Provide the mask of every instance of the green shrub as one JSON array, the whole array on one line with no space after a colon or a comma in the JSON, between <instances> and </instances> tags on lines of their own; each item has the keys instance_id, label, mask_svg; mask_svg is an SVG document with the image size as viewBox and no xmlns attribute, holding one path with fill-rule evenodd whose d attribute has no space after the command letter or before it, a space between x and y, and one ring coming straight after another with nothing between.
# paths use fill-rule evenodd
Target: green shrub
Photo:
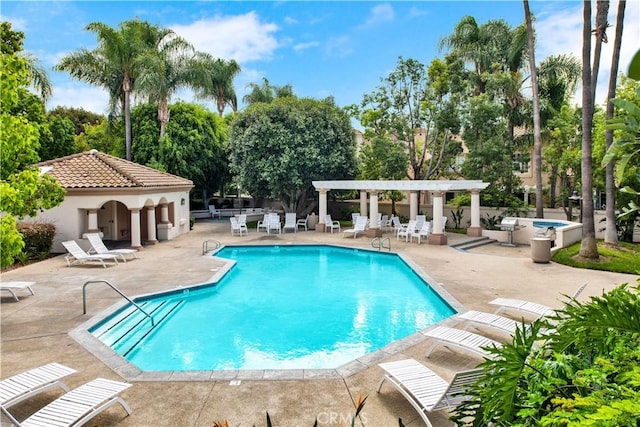
<instances>
[{"instance_id":1,"label":"green shrub","mask_svg":"<svg viewBox=\"0 0 640 427\"><path fill-rule=\"evenodd\" d=\"M56 230L54 225L50 223L45 223L36 222L32 223L18 223L17 226L19 233L20 233L25 244L22 253L27 255L20 256L20 261L28 260L41 259L49 253L51 249Z\"/></svg>"}]
</instances>

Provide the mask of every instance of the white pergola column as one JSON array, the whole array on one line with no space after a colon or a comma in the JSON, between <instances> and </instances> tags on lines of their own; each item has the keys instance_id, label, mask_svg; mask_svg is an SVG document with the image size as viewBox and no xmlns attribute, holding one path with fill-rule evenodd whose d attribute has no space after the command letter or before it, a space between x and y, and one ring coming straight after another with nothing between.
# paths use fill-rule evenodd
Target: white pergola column
<instances>
[{"instance_id":1,"label":"white pergola column","mask_svg":"<svg viewBox=\"0 0 640 427\"><path fill-rule=\"evenodd\" d=\"M411 190L409 194L410 210L410 215L409 219L411 220L415 220L418 213L418 209L419 205L418 200L418 192L413 190Z\"/></svg>"},{"instance_id":2,"label":"white pergola column","mask_svg":"<svg viewBox=\"0 0 640 427\"><path fill-rule=\"evenodd\" d=\"M155 208L156 207L152 206L147 208L147 239L146 243L152 245L157 243L156 232L156 223Z\"/></svg>"},{"instance_id":3,"label":"white pergola column","mask_svg":"<svg viewBox=\"0 0 640 427\"><path fill-rule=\"evenodd\" d=\"M316 229L317 231L324 232L325 224L325 218L327 214L327 195L328 189L318 189L319 197L319 214L318 223Z\"/></svg>"},{"instance_id":4,"label":"white pergola column","mask_svg":"<svg viewBox=\"0 0 640 427\"><path fill-rule=\"evenodd\" d=\"M130 208L131 216L131 247L137 249L142 247L141 240L141 235L140 230L141 232L140 221L140 208Z\"/></svg>"},{"instance_id":5,"label":"white pergola column","mask_svg":"<svg viewBox=\"0 0 640 427\"><path fill-rule=\"evenodd\" d=\"M375 229L379 229L380 225L378 219L379 210L378 207L378 193L374 190L370 190L370 211L371 215L370 220L370 228Z\"/></svg>"},{"instance_id":6,"label":"white pergola column","mask_svg":"<svg viewBox=\"0 0 640 427\"><path fill-rule=\"evenodd\" d=\"M368 214L367 209L367 191L365 190L360 190L360 215L365 216L365 218Z\"/></svg>"},{"instance_id":7,"label":"white pergola column","mask_svg":"<svg viewBox=\"0 0 640 427\"><path fill-rule=\"evenodd\" d=\"M440 245L447 245L447 239L446 235L443 230L443 207L444 191L436 191L432 193L433 195L432 204L433 202L433 231L429 238L429 244Z\"/></svg>"},{"instance_id":8,"label":"white pergola column","mask_svg":"<svg viewBox=\"0 0 640 427\"><path fill-rule=\"evenodd\" d=\"M471 224L467 231L467 235L475 237L482 237L482 228L480 222L480 190L476 189L471 189Z\"/></svg>"}]
</instances>

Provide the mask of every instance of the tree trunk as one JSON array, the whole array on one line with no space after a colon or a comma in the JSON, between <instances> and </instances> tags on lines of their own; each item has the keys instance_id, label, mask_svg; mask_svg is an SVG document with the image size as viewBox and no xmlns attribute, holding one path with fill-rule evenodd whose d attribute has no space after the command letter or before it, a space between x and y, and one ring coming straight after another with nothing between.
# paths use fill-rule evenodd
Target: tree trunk
<instances>
[{"instance_id":1,"label":"tree trunk","mask_svg":"<svg viewBox=\"0 0 640 427\"><path fill-rule=\"evenodd\" d=\"M616 93L617 76L619 63L620 51L626 0L619 0L616 21L615 37L613 49L612 60L606 107L606 122L613 118L614 106L610 101L615 97ZM611 161L606 164L605 172L606 184L606 226L604 239L606 243L617 245L618 239L616 227L615 198L614 162ZM613 142L613 130L607 129L605 133L606 148L609 149Z\"/></svg>"},{"instance_id":2,"label":"tree trunk","mask_svg":"<svg viewBox=\"0 0 640 427\"><path fill-rule=\"evenodd\" d=\"M595 27L593 31L595 38L595 44L591 79L592 98L595 103L597 81L601 54L602 43L607 41L606 30L608 25L607 20L607 16L609 8L609 0L597 0L596 4L597 4Z\"/></svg>"},{"instance_id":3,"label":"tree trunk","mask_svg":"<svg viewBox=\"0 0 640 427\"><path fill-rule=\"evenodd\" d=\"M595 236L594 212L593 208L592 191L593 186L592 147L593 105L593 97L591 67L591 2L587 0L583 2L583 24L582 77L583 82L582 93L582 143L581 174L582 184L581 188L582 198L582 240L579 255L585 258L595 259L599 257Z\"/></svg>"},{"instance_id":4,"label":"tree trunk","mask_svg":"<svg viewBox=\"0 0 640 427\"><path fill-rule=\"evenodd\" d=\"M168 99L161 99L158 104L158 119L160 128L160 132L159 136L161 139L164 135L166 130L166 126L169 120L170 112L168 106Z\"/></svg>"},{"instance_id":5,"label":"tree trunk","mask_svg":"<svg viewBox=\"0 0 640 427\"><path fill-rule=\"evenodd\" d=\"M534 37L530 10L528 0L523 0L525 17L526 23L529 55L529 64L530 68L532 89L533 111L534 139L534 159L536 195L536 218L544 218L543 201L542 176L542 152L541 129L540 118L539 95L537 74L535 60L535 56Z\"/></svg>"},{"instance_id":6,"label":"tree trunk","mask_svg":"<svg viewBox=\"0 0 640 427\"><path fill-rule=\"evenodd\" d=\"M125 128L125 142L126 160L131 161L131 145L132 143L131 126L130 97L131 93L131 83L128 75L125 75L123 81L124 100Z\"/></svg>"}]
</instances>

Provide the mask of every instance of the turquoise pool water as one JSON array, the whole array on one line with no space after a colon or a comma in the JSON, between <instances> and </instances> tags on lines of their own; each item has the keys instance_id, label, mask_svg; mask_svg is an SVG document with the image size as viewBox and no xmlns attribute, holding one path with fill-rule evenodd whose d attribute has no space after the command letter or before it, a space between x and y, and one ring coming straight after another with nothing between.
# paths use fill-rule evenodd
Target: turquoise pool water
<instances>
[{"instance_id":1,"label":"turquoise pool water","mask_svg":"<svg viewBox=\"0 0 640 427\"><path fill-rule=\"evenodd\" d=\"M138 321L147 332L130 332L136 339L115 339L123 335L122 330L133 329L127 320L109 328L109 318L90 331L144 371L163 370L286 369L316 369L335 368L451 316L455 311L445 302L397 255L327 246L252 246L222 248L215 256L236 260L236 264L218 284L136 301L148 312L169 312L163 320L159 321L164 315L154 314L158 326L149 332L149 323L137 313Z\"/></svg>"}]
</instances>

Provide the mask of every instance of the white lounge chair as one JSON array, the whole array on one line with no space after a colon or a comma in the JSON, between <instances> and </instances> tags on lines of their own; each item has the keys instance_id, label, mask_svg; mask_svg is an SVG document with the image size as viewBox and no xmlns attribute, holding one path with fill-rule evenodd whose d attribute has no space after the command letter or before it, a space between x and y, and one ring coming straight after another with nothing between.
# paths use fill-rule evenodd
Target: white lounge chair
<instances>
[{"instance_id":1,"label":"white lounge chair","mask_svg":"<svg viewBox=\"0 0 640 427\"><path fill-rule=\"evenodd\" d=\"M5 379L0 382L0 405L6 409L29 398L40 393L56 387L59 387L68 392L69 388L60 380L76 372L76 370L58 363L51 363L17 374Z\"/></svg>"},{"instance_id":2,"label":"white lounge chair","mask_svg":"<svg viewBox=\"0 0 640 427\"><path fill-rule=\"evenodd\" d=\"M105 245L102 239L99 234L95 233L85 234L92 248L88 253L104 254L109 254L113 255L120 256L122 260L126 263L127 260L125 255L131 255L135 258L137 258L137 249L108 249Z\"/></svg>"},{"instance_id":3,"label":"white lounge chair","mask_svg":"<svg viewBox=\"0 0 640 427\"><path fill-rule=\"evenodd\" d=\"M423 223L422 228L418 229L416 225L416 227L410 235L411 243L415 237L417 240L418 244L422 244L421 243L422 238L427 239L431 233L432 229L432 224L429 220Z\"/></svg>"},{"instance_id":4,"label":"white lounge chair","mask_svg":"<svg viewBox=\"0 0 640 427\"><path fill-rule=\"evenodd\" d=\"M332 234L333 234L334 229L337 229L339 233L341 230L340 222L336 220L332 220L331 215L329 215L329 214L325 216L325 231L329 228Z\"/></svg>"},{"instance_id":5,"label":"white lounge chair","mask_svg":"<svg viewBox=\"0 0 640 427\"><path fill-rule=\"evenodd\" d=\"M358 234L362 234L365 232L367 224L367 218L363 216L357 216L356 221L353 229L349 229L345 230L344 231L345 238L347 234L353 234L354 239L356 238Z\"/></svg>"},{"instance_id":6,"label":"white lounge chair","mask_svg":"<svg viewBox=\"0 0 640 427\"><path fill-rule=\"evenodd\" d=\"M237 217L230 217L231 230L231 234L232 236L236 234L236 233L240 236L244 235L248 235L248 230L246 226L247 225L241 225Z\"/></svg>"},{"instance_id":7,"label":"white lounge chair","mask_svg":"<svg viewBox=\"0 0 640 427\"><path fill-rule=\"evenodd\" d=\"M404 227L397 231L396 236L398 241L401 237L405 238L405 241L408 242L409 240L409 236L411 236L415 231L417 222L415 220L411 220L406 227Z\"/></svg>"},{"instance_id":8,"label":"white lounge chair","mask_svg":"<svg viewBox=\"0 0 640 427\"><path fill-rule=\"evenodd\" d=\"M475 311L468 311L464 313L456 315L455 318L468 322L475 327L480 326L488 327L514 336L517 328L523 324L523 321L505 317L490 313ZM530 325L526 324L524 325L528 326Z\"/></svg>"},{"instance_id":9,"label":"white lounge chair","mask_svg":"<svg viewBox=\"0 0 640 427\"><path fill-rule=\"evenodd\" d=\"M479 369L457 372L450 384L434 372L414 359L407 359L398 361L378 364L386 372L378 387L378 394L385 380L394 386L409 402L418 412L427 426L432 427L427 415L432 412L453 407L469 398L464 394L467 388L483 376L483 370Z\"/></svg>"},{"instance_id":10,"label":"white lounge chair","mask_svg":"<svg viewBox=\"0 0 640 427\"><path fill-rule=\"evenodd\" d=\"M2 405L2 410L12 423L20 427L44 427L81 426L115 404L120 404L129 416L132 412L129 405L117 395L131 386L131 384L99 378L97 378L63 395L39 410L24 421L18 422Z\"/></svg>"},{"instance_id":11,"label":"white lounge chair","mask_svg":"<svg viewBox=\"0 0 640 427\"><path fill-rule=\"evenodd\" d=\"M490 304L499 306L494 313L497 314L511 310L536 316L537 318L552 315L555 311L554 309L545 305L518 299L498 298L488 302ZM588 282L581 285L574 293L571 297L573 299L577 298L587 286Z\"/></svg>"},{"instance_id":12,"label":"white lounge chair","mask_svg":"<svg viewBox=\"0 0 640 427\"><path fill-rule=\"evenodd\" d=\"M35 295L34 290L33 292L32 286L35 285L35 282L18 281L12 281L8 282L0 282L0 291L9 291L17 303L19 299L16 293L17 290L22 290L26 289L32 294L30 295Z\"/></svg>"},{"instance_id":13,"label":"white lounge chair","mask_svg":"<svg viewBox=\"0 0 640 427\"><path fill-rule=\"evenodd\" d=\"M78 263L82 264L88 262L100 262L105 269L106 267L105 261L112 261L116 264L118 264L117 255L107 254L89 254L82 249L74 240L62 242L62 244L69 253L65 257L68 266L70 266L74 263Z\"/></svg>"},{"instance_id":14,"label":"white lounge chair","mask_svg":"<svg viewBox=\"0 0 640 427\"><path fill-rule=\"evenodd\" d=\"M294 231L294 233L297 232L297 227L296 220L297 222L297 217L295 212L291 213L286 213L285 216L285 222L282 229L286 234L286 230L289 229Z\"/></svg>"},{"instance_id":15,"label":"white lounge chair","mask_svg":"<svg viewBox=\"0 0 640 427\"><path fill-rule=\"evenodd\" d=\"M492 347L497 348L503 346L499 342L483 336L464 330L442 326L438 326L434 328L426 331L425 330L424 335L434 340L434 344L426 351L426 357L429 358L434 349L440 345L447 347L454 347L489 359L493 355L483 348Z\"/></svg>"},{"instance_id":16,"label":"white lounge chair","mask_svg":"<svg viewBox=\"0 0 640 427\"><path fill-rule=\"evenodd\" d=\"M305 231L308 231L308 223L309 215L307 215L305 219L298 219L296 223L296 233L299 227L303 227Z\"/></svg>"},{"instance_id":17,"label":"white lounge chair","mask_svg":"<svg viewBox=\"0 0 640 427\"><path fill-rule=\"evenodd\" d=\"M267 233L269 234L273 231L277 231L279 235L280 234L282 233L282 228L280 220L280 217L278 213L270 213L268 221L267 229Z\"/></svg>"}]
</instances>

